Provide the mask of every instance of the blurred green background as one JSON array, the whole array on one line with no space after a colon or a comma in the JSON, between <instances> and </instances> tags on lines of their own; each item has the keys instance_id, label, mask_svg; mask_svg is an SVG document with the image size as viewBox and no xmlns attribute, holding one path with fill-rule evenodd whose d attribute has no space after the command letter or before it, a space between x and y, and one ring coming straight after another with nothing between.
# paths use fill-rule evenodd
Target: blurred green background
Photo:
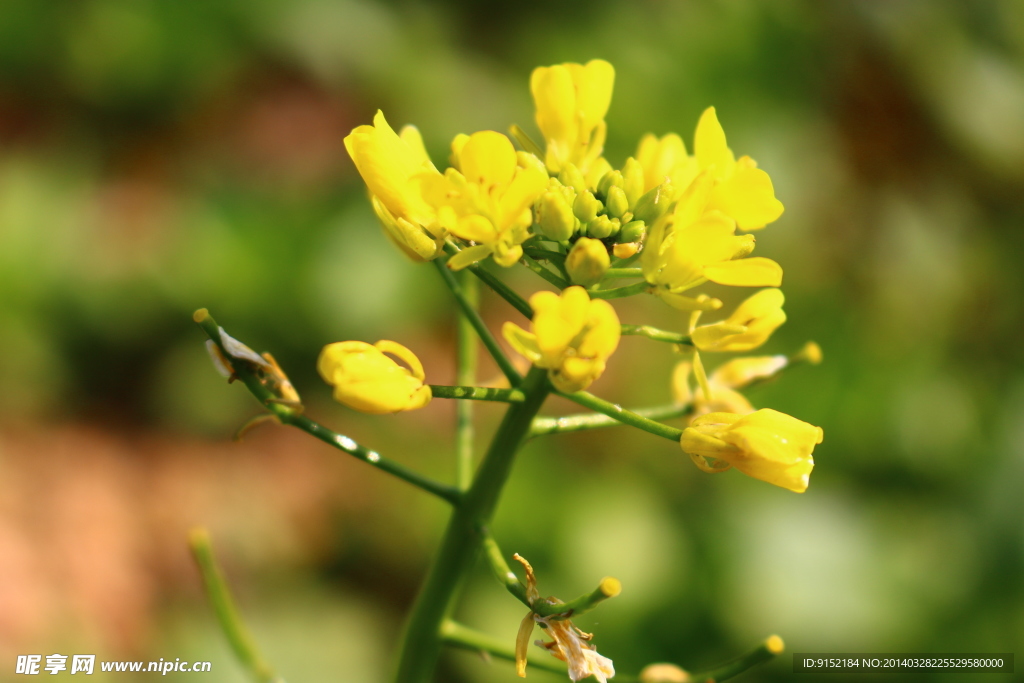
<instances>
[{"instance_id":1,"label":"blurred green background","mask_svg":"<svg viewBox=\"0 0 1024 683\"><path fill-rule=\"evenodd\" d=\"M206 306L233 335L276 356L317 419L437 478L451 478L453 408L440 399L418 414L366 418L333 403L313 367L321 346L342 339L396 339L420 355L431 383L453 382L453 309L432 269L405 261L381 234L341 139L381 107L392 124L416 123L439 164L454 133L533 125L527 78L534 66L604 57L618 69L606 156L619 166L645 132L680 132L689 144L699 112L714 104L733 148L768 169L787 212L759 236L758 252L783 263L789 320L764 350L783 354L814 338L826 359L750 391L751 400L824 427L810 490L802 496L733 473L704 476L671 443L624 429L548 438L523 451L495 524L500 543L532 560L544 593L570 599L610 574L623 580L624 594L579 621L624 674L655 660L708 669L778 632L788 653L744 680L792 680L790 651L1008 652L1024 642L1024 370L1020 340L1024 322L1024 4L1014 0L966 3L932 0L801 2L410 2L355 0L4 0L0 8L0 675L12 681L16 654L95 653L99 660L211 659L214 681L243 681L213 622L185 548L187 528L206 524L265 654L289 681L385 681L402 621L444 524L444 505L297 432L264 426L236 445L229 436L258 406L213 372L190 312ZM593 391L631 406L665 402L674 359L668 346L627 337ZM523 609L481 569L463 599L460 619L512 643ZM439 682L517 681L511 666L455 651L444 658ZM616 301L622 321L681 329L684 320L658 301ZM495 329L516 313L485 296L486 317ZM481 442L500 415L495 406L479 406ZM523 294L541 286L531 274L513 275ZM955 674L873 680L963 680ZM572 408L552 401L548 414Z\"/></svg>"}]
</instances>

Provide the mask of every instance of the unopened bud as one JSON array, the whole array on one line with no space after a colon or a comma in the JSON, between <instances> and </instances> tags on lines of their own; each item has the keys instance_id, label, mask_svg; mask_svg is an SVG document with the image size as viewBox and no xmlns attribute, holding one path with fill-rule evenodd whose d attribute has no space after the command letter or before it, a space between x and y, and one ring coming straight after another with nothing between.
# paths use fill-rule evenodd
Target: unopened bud
<instances>
[{"instance_id":1,"label":"unopened bud","mask_svg":"<svg viewBox=\"0 0 1024 683\"><path fill-rule=\"evenodd\" d=\"M584 177L576 166L570 163L566 163L559 172L558 179L562 184L573 188L578 195L587 190L587 186Z\"/></svg>"},{"instance_id":2,"label":"unopened bud","mask_svg":"<svg viewBox=\"0 0 1024 683\"><path fill-rule=\"evenodd\" d=\"M584 189L582 191L577 190L578 194L573 205L573 211L576 217L583 223L588 223L593 220L604 207L601 201L596 198L593 193L588 190Z\"/></svg>"},{"instance_id":3,"label":"unopened bud","mask_svg":"<svg viewBox=\"0 0 1024 683\"><path fill-rule=\"evenodd\" d=\"M605 245L600 240L583 237L577 240L566 258L565 267L573 283L586 287L598 283L610 266L610 259Z\"/></svg>"},{"instance_id":4,"label":"unopened bud","mask_svg":"<svg viewBox=\"0 0 1024 683\"><path fill-rule=\"evenodd\" d=\"M615 170L607 172L600 180L597 187L598 192L607 198L609 192L612 187L616 187L623 188L624 183L622 172Z\"/></svg>"},{"instance_id":5,"label":"unopened bud","mask_svg":"<svg viewBox=\"0 0 1024 683\"><path fill-rule=\"evenodd\" d=\"M615 218L608 218L608 216L600 215L590 221L587 225L587 234L592 237L602 239L612 236L619 232L620 228L620 221Z\"/></svg>"},{"instance_id":6,"label":"unopened bud","mask_svg":"<svg viewBox=\"0 0 1024 683\"><path fill-rule=\"evenodd\" d=\"M623 180L623 188L627 197L630 206L634 207L644 193L644 171L642 166L635 158L631 157L626 160L622 170Z\"/></svg>"},{"instance_id":7,"label":"unopened bud","mask_svg":"<svg viewBox=\"0 0 1024 683\"><path fill-rule=\"evenodd\" d=\"M627 243L638 242L642 240L646 232L646 226L644 222L636 220L625 224L621 229L618 236L617 241L621 243Z\"/></svg>"},{"instance_id":8,"label":"unopened bud","mask_svg":"<svg viewBox=\"0 0 1024 683\"><path fill-rule=\"evenodd\" d=\"M640 673L639 678L641 683L689 683L692 679L686 671L674 664L662 663L647 665Z\"/></svg>"},{"instance_id":9,"label":"unopened bud","mask_svg":"<svg viewBox=\"0 0 1024 683\"><path fill-rule=\"evenodd\" d=\"M620 218L627 212L629 207L625 192L619 186L611 186L606 201L606 207L609 214L616 218Z\"/></svg>"},{"instance_id":10,"label":"unopened bud","mask_svg":"<svg viewBox=\"0 0 1024 683\"><path fill-rule=\"evenodd\" d=\"M546 191L539 199L536 206L537 216L537 223L544 236L551 240L558 242L566 240L574 233L577 222L572 210L572 206L566 198L564 193L556 189Z\"/></svg>"},{"instance_id":11,"label":"unopened bud","mask_svg":"<svg viewBox=\"0 0 1024 683\"><path fill-rule=\"evenodd\" d=\"M674 187L667 182L654 188L642 196L637 202L633 210L634 218L650 224L665 214L674 197L675 192Z\"/></svg>"}]
</instances>

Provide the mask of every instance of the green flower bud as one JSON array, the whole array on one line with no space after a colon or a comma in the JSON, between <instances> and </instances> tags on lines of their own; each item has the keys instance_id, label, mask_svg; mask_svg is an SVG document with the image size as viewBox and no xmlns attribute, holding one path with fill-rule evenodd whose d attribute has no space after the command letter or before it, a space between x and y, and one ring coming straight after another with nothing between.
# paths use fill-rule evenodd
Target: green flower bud
<instances>
[{"instance_id":1,"label":"green flower bud","mask_svg":"<svg viewBox=\"0 0 1024 683\"><path fill-rule=\"evenodd\" d=\"M609 214L616 218L620 218L628 211L629 205L626 194L622 188L614 185L610 187L606 202L606 207Z\"/></svg>"},{"instance_id":2,"label":"green flower bud","mask_svg":"<svg viewBox=\"0 0 1024 683\"><path fill-rule=\"evenodd\" d=\"M604 244L600 240L583 237L576 242L570 251L565 262L566 269L573 283L581 286L588 287L599 282L610 266L610 258Z\"/></svg>"},{"instance_id":3,"label":"green flower bud","mask_svg":"<svg viewBox=\"0 0 1024 683\"><path fill-rule=\"evenodd\" d=\"M643 167L635 158L631 157L626 160L622 170L623 180L623 187L630 206L634 207L643 194L644 184L645 184Z\"/></svg>"},{"instance_id":4,"label":"green flower bud","mask_svg":"<svg viewBox=\"0 0 1024 683\"><path fill-rule=\"evenodd\" d=\"M668 181L646 193L636 203L633 213L635 219L643 221L649 225L666 213L669 206L674 198L675 192L674 188Z\"/></svg>"},{"instance_id":5,"label":"green flower bud","mask_svg":"<svg viewBox=\"0 0 1024 683\"><path fill-rule=\"evenodd\" d=\"M599 193L607 198L611 187L617 187L622 188L624 184L622 172L612 170L607 172L599 181L597 189Z\"/></svg>"},{"instance_id":6,"label":"green flower bud","mask_svg":"<svg viewBox=\"0 0 1024 683\"><path fill-rule=\"evenodd\" d=\"M646 224L642 221L633 221L623 225L617 238L618 242L623 243L638 242L642 240L646 232Z\"/></svg>"},{"instance_id":7,"label":"green flower bud","mask_svg":"<svg viewBox=\"0 0 1024 683\"><path fill-rule=\"evenodd\" d=\"M617 233L620 229L620 221L616 218L610 218L605 215L601 215L587 223L587 234L592 237L600 239L604 239Z\"/></svg>"},{"instance_id":8,"label":"green flower bud","mask_svg":"<svg viewBox=\"0 0 1024 683\"><path fill-rule=\"evenodd\" d=\"M557 242L567 240L575 230L577 222L572 210L572 206L562 191L555 189L545 192L536 203L536 221L544 237Z\"/></svg>"},{"instance_id":9,"label":"green flower bud","mask_svg":"<svg viewBox=\"0 0 1024 683\"><path fill-rule=\"evenodd\" d=\"M583 176L576 166L570 163L566 163L562 168L558 176L559 181L565 186L573 188L578 195L587 190L587 186Z\"/></svg>"},{"instance_id":10,"label":"green flower bud","mask_svg":"<svg viewBox=\"0 0 1024 683\"><path fill-rule=\"evenodd\" d=\"M576 217L583 223L588 223L593 220L604 207L601 201L596 198L593 193L585 189L577 195L573 205L573 211Z\"/></svg>"}]
</instances>

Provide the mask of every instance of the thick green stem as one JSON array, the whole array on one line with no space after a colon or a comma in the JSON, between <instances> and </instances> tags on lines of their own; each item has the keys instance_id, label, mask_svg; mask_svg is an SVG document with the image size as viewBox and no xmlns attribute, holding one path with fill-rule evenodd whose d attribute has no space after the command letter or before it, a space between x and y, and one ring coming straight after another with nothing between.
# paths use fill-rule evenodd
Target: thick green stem
<instances>
[{"instance_id":1,"label":"thick green stem","mask_svg":"<svg viewBox=\"0 0 1024 683\"><path fill-rule=\"evenodd\" d=\"M464 386L428 385L431 389L433 397L437 398L475 400L514 403L521 403L525 398L522 391L518 389Z\"/></svg>"},{"instance_id":2,"label":"thick green stem","mask_svg":"<svg viewBox=\"0 0 1024 683\"><path fill-rule=\"evenodd\" d=\"M679 441L683 430L655 421L598 397L585 391L579 391L573 393L555 392L559 395L580 405L604 414L619 422L629 425L673 441Z\"/></svg>"},{"instance_id":3,"label":"thick green stem","mask_svg":"<svg viewBox=\"0 0 1024 683\"><path fill-rule=\"evenodd\" d=\"M534 419L529 437L571 432L622 425L625 423L602 413L581 413L560 417L539 417ZM631 412L642 417L657 421L665 420L683 416L689 413L692 409L692 404L684 403L635 409Z\"/></svg>"},{"instance_id":4,"label":"thick green stem","mask_svg":"<svg viewBox=\"0 0 1024 683\"><path fill-rule=\"evenodd\" d=\"M441 626L452 610L458 590L477 557L483 541L483 530L489 525L502 490L511 472L516 453L549 392L546 370L532 368L520 386L526 400L509 407L479 467L473 483L453 512L434 560L414 605L406 629L400 659L394 679L397 683L426 683L431 680L441 647Z\"/></svg>"},{"instance_id":5,"label":"thick green stem","mask_svg":"<svg viewBox=\"0 0 1024 683\"><path fill-rule=\"evenodd\" d=\"M468 297L451 270L447 268L446 261L439 258L433 261L443 280L454 296L463 314L503 373L513 386L521 382L521 376L504 353L496 340L476 310L476 304Z\"/></svg>"},{"instance_id":6,"label":"thick green stem","mask_svg":"<svg viewBox=\"0 0 1024 683\"><path fill-rule=\"evenodd\" d=\"M460 401L456 407L456 486L464 492L472 483L474 426L473 421L473 404L469 401ZM457 327L457 361L456 382L461 385L473 385L476 381L478 338L475 324L466 313L462 312L459 317ZM469 273L462 273L458 280L467 307L475 314L479 304L479 281Z\"/></svg>"},{"instance_id":7,"label":"thick green stem","mask_svg":"<svg viewBox=\"0 0 1024 683\"><path fill-rule=\"evenodd\" d=\"M208 597L223 632L232 650L251 678L258 683L277 683L281 680L274 673L273 669L262 657L251 634L242 619L235 604L223 575L215 559L209 535L205 529L193 529L189 536L189 544L202 576Z\"/></svg>"}]
</instances>

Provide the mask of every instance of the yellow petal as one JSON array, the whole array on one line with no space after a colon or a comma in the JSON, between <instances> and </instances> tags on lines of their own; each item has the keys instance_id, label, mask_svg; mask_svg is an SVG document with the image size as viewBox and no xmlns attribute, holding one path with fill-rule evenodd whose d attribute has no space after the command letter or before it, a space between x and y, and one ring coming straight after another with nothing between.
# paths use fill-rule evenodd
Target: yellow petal
<instances>
[{"instance_id":1,"label":"yellow petal","mask_svg":"<svg viewBox=\"0 0 1024 683\"><path fill-rule=\"evenodd\" d=\"M757 168L738 168L736 172L716 186L712 194L710 207L719 210L735 219L739 228L743 230L757 230L778 219L783 212L783 205L775 198L772 183L767 173Z\"/></svg>"},{"instance_id":2,"label":"yellow petal","mask_svg":"<svg viewBox=\"0 0 1024 683\"><path fill-rule=\"evenodd\" d=\"M732 152L727 146L725 133L717 118L714 107L709 107L702 115L698 123L695 135L694 152L701 169L713 169L714 176L721 178L732 172L735 158Z\"/></svg>"},{"instance_id":3,"label":"yellow petal","mask_svg":"<svg viewBox=\"0 0 1024 683\"><path fill-rule=\"evenodd\" d=\"M505 187L510 182L517 167L517 159L515 150L510 140L502 134L492 131L483 131L472 134L462 148L459 157L462 173L469 182L481 185L485 190L492 187Z\"/></svg>"},{"instance_id":4,"label":"yellow petal","mask_svg":"<svg viewBox=\"0 0 1024 683\"><path fill-rule=\"evenodd\" d=\"M477 245L475 246L465 247L461 251L450 258L447 263L447 267L454 271L458 271L483 259L490 255L492 251L491 247L486 245Z\"/></svg>"},{"instance_id":5,"label":"yellow petal","mask_svg":"<svg viewBox=\"0 0 1024 683\"><path fill-rule=\"evenodd\" d=\"M421 363L414 353L406 347L393 341L387 340L380 340L374 346L383 353L394 355L404 362L409 368L413 376L422 382L425 378L425 374Z\"/></svg>"},{"instance_id":6,"label":"yellow petal","mask_svg":"<svg viewBox=\"0 0 1024 683\"><path fill-rule=\"evenodd\" d=\"M531 637L535 624L534 616L532 612L528 612L522 621L518 630L515 649L515 654L516 672L519 677L526 677L527 655Z\"/></svg>"},{"instance_id":7,"label":"yellow petal","mask_svg":"<svg viewBox=\"0 0 1024 683\"><path fill-rule=\"evenodd\" d=\"M507 322L503 325L502 334L506 340L515 350L534 364L539 364L542 360L542 355L535 335L524 330L514 323Z\"/></svg>"},{"instance_id":8,"label":"yellow petal","mask_svg":"<svg viewBox=\"0 0 1024 683\"><path fill-rule=\"evenodd\" d=\"M570 71L563 64L549 67L539 67L531 73L530 86L536 109L536 121L550 147L552 141L576 140L578 129L576 114L576 93Z\"/></svg>"},{"instance_id":9,"label":"yellow petal","mask_svg":"<svg viewBox=\"0 0 1024 683\"><path fill-rule=\"evenodd\" d=\"M761 257L752 257L709 265L704 268L704 276L709 280L719 284L735 286L756 286L779 287L782 282L782 268L775 262L769 259Z\"/></svg>"},{"instance_id":10,"label":"yellow petal","mask_svg":"<svg viewBox=\"0 0 1024 683\"><path fill-rule=\"evenodd\" d=\"M575 64L568 64L576 86L576 107L580 114L583 131L589 131L604 119L610 104L614 83L615 72L611 64L603 60L595 59L582 66Z\"/></svg>"}]
</instances>

